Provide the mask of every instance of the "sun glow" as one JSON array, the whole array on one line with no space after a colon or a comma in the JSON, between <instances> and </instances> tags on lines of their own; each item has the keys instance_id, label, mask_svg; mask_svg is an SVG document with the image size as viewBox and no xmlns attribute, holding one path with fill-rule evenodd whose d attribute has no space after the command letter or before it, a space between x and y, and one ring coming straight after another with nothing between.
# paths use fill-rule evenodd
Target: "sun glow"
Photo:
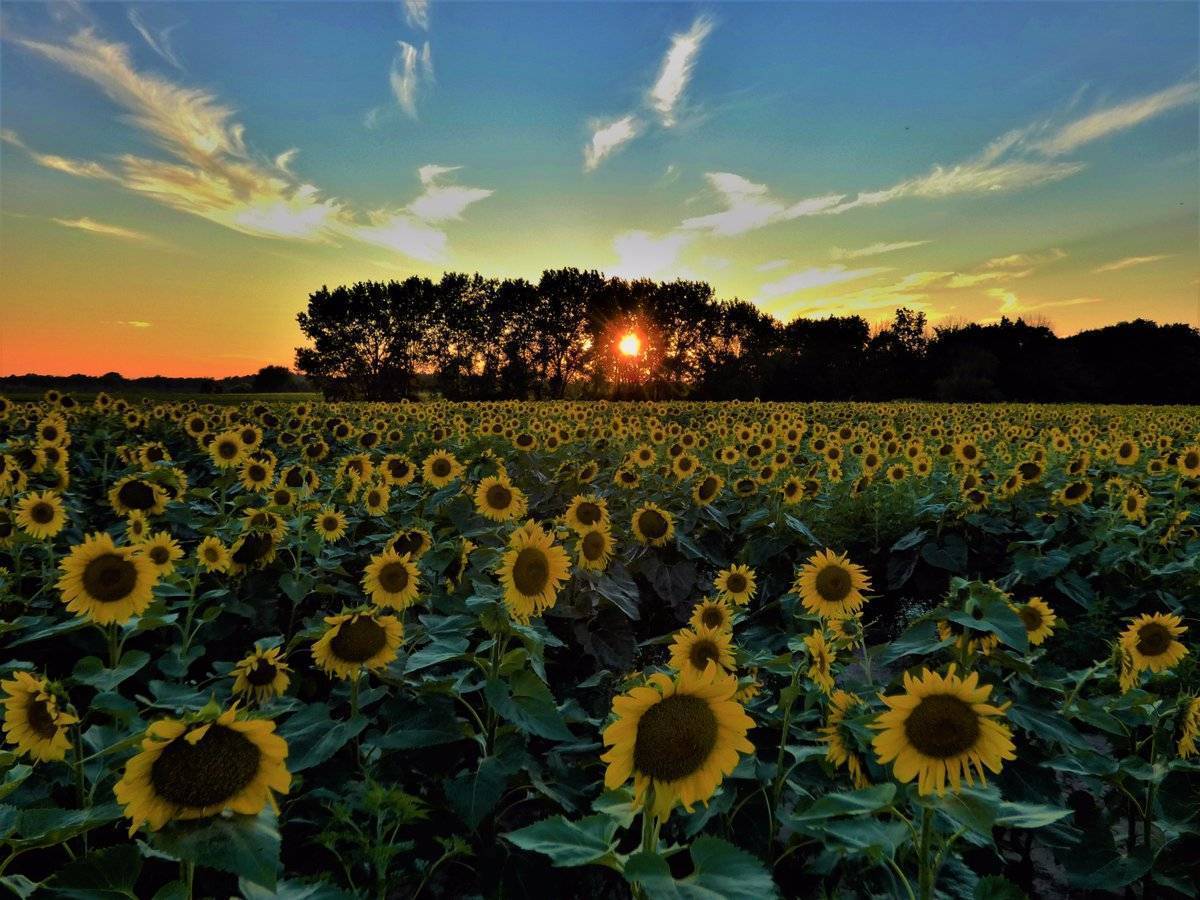
<instances>
[{"instance_id":1,"label":"sun glow","mask_svg":"<svg viewBox=\"0 0 1200 900\"><path fill-rule=\"evenodd\" d=\"M620 339L618 347L619 351L624 355L630 357L635 357L640 353L641 347L641 339L634 333L631 332L626 334Z\"/></svg>"}]
</instances>

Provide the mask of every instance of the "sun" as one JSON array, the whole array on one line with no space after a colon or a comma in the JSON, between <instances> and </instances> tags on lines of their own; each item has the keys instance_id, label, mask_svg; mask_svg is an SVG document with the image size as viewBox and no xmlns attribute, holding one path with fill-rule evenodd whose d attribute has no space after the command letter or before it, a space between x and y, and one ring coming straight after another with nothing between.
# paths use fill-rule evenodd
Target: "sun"
<instances>
[{"instance_id":1,"label":"sun","mask_svg":"<svg viewBox=\"0 0 1200 900\"><path fill-rule=\"evenodd\" d=\"M618 347L619 351L625 356L632 357L639 355L641 348L641 340L636 333L631 332L626 334L620 339Z\"/></svg>"}]
</instances>

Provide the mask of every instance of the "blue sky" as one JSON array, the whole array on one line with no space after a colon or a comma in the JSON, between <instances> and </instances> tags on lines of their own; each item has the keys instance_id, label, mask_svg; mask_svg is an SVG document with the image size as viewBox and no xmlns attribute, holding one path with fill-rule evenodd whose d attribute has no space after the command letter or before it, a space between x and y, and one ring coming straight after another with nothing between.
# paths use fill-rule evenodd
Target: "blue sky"
<instances>
[{"instance_id":1,"label":"blue sky","mask_svg":"<svg viewBox=\"0 0 1200 900\"><path fill-rule=\"evenodd\" d=\"M878 322L902 304L924 310L932 321L1022 315L1047 319L1062 333L1135 316L1200 324L1197 159L1198 6L1193 3L723 3L409 3L6 3L0 45L0 235L7 314L24 334L56 336L58 356L39 359L28 341L0 343L0 369L109 369L93 346L98 334L125 347L134 368L184 374L287 361L298 337L293 318L309 291L325 283L462 270L534 277L545 267L576 265L632 276L703 278L723 295L752 299L780 317L858 313ZM217 326L232 316L241 324L234 336Z\"/></svg>"}]
</instances>

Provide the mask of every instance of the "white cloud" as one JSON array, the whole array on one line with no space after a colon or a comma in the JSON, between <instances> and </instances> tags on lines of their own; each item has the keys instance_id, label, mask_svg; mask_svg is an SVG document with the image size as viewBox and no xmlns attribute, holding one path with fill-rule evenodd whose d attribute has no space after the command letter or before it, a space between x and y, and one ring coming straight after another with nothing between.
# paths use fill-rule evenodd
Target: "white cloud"
<instances>
[{"instance_id":1,"label":"white cloud","mask_svg":"<svg viewBox=\"0 0 1200 900\"><path fill-rule=\"evenodd\" d=\"M671 44L662 62L657 80L649 92L649 104L659 115L663 125L669 128L676 123L675 111L691 77L695 62L704 41L711 32L713 25L711 19L702 16L697 18L689 30L672 35Z\"/></svg>"},{"instance_id":2,"label":"white cloud","mask_svg":"<svg viewBox=\"0 0 1200 900\"><path fill-rule=\"evenodd\" d=\"M915 241L879 242L861 248L849 250L835 247L831 251L831 257L836 260L849 260L899 251L928 244L930 240L919 240Z\"/></svg>"},{"instance_id":3,"label":"white cloud","mask_svg":"<svg viewBox=\"0 0 1200 900\"><path fill-rule=\"evenodd\" d=\"M611 270L613 274L624 278L686 276L686 271L679 269L679 255L691 242L694 236L676 231L657 236L645 231L631 231L618 235L614 240L614 248L618 257L618 264Z\"/></svg>"},{"instance_id":4,"label":"white cloud","mask_svg":"<svg viewBox=\"0 0 1200 900\"><path fill-rule=\"evenodd\" d=\"M791 260L785 259L776 259L762 263L755 267L755 271L763 273L780 269L790 265Z\"/></svg>"},{"instance_id":5,"label":"white cloud","mask_svg":"<svg viewBox=\"0 0 1200 900\"><path fill-rule=\"evenodd\" d=\"M1138 256L1125 257L1100 266L1092 271L1097 274L1123 270L1131 267L1155 262L1170 258L1170 254L1162 254L1160 255Z\"/></svg>"},{"instance_id":6,"label":"white cloud","mask_svg":"<svg viewBox=\"0 0 1200 900\"><path fill-rule=\"evenodd\" d=\"M393 60L389 74L389 83L394 97L401 110L411 118L416 119L418 94L424 85L431 81L433 74L430 43L426 41L420 51L413 45L403 41L398 41L398 50Z\"/></svg>"},{"instance_id":7,"label":"white cloud","mask_svg":"<svg viewBox=\"0 0 1200 900\"><path fill-rule=\"evenodd\" d=\"M636 137L641 132L641 122L632 114L610 122L595 122L592 126L593 132L590 144L584 148L584 171L594 171L604 159L616 152L624 145Z\"/></svg>"},{"instance_id":8,"label":"white cloud","mask_svg":"<svg viewBox=\"0 0 1200 900\"><path fill-rule=\"evenodd\" d=\"M62 226L104 236L113 237L140 242L153 242L154 238L144 233L121 226L100 222L87 217L80 217L75 219L54 218L52 221Z\"/></svg>"},{"instance_id":9,"label":"white cloud","mask_svg":"<svg viewBox=\"0 0 1200 900\"><path fill-rule=\"evenodd\" d=\"M128 11L128 17L130 22L149 47L159 56L177 69L184 69L171 43L171 33L183 23L178 23L153 31L143 20L137 10L131 7Z\"/></svg>"},{"instance_id":10,"label":"white cloud","mask_svg":"<svg viewBox=\"0 0 1200 900\"><path fill-rule=\"evenodd\" d=\"M404 0L405 19L408 25L428 32L429 26L430 0Z\"/></svg>"},{"instance_id":11,"label":"white cloud","mask_svg":"<svg viewBox=\"0 0 1200 900\"><path fill-rule=\"evenodd\" d=\"M769 303L779 298L806 290L859 279L889 271L889 267L870 267L859 269L848 269L842 265L838 264L827 267L811 267L778 280L766 283L761 286L756 299L762 303Z\"/></svg>"},{"instance_id":12,"label":"white cloud","mask_svg":"<svg viewBox=\"0 0 1200 900\"><path fill-rule=\"evenodd\" d=\"M426 165L417 170L420 180L425 189L422 195L407 206L408 211L421 220L432 223L459 219L467 207L492 195L493 191L489 189L476 188L441 184L438 179L461 168L435 165Z\"/></svg>"},{"instance_id":13,"label":"white cloud","mask_svg":"<svg viewBox=\"0 0 1200 900\"><path fill-rule=\"evenodd\" d=\"M869 316L873 313L890 315L895 308L903 306L913 310L926 312L931 318L940 314L931 306L929 289L952 273L936 271L922 271L907 275L895 282L863 288L843 294L824 294L815 299L802 298L774 304L772 311L783 318L860 315Z\"/></svg>"},{"instance_id":14,"label":"white cloud","mask_svg":"<svg viewBox=\"0 0 1200 900\"><path fill-rule=\"evenodd\" d=\"M1048 251L1033 253L1016 253L1005 256L988 259L983 263L982 268L987 269L1001 269L1024 268L1049 264L1066 258L1067 253L1059 248L1052 248Z\"/></svg>"},{"instance_id":15,"label":"white cloud","mask_svg":"<svg viewBox=\"0 0 1200 900\"><path fill-rule=\"evenodd\" d=\"M714 236L736 236L781 221L814 214L837 204L843 197L839 195L811 198L789 205L771 196L766 185L753 182L737 174L724 172L709 172L705 176L711 187L720 198L723 208L720 212L686 219L680 224L682 229L705 231Z\"/></svg>"},{"instance_id":16,"label":"white cloud","mask_svg":"<svg viewBox=\"0 0 1200 900\"><path fill-rule=\"evenodd\" d=\"M152 327L152 322L141 320L125 320L121 321L117 321L116 324L141 329Z\"/></svg>"},{"instance_id":17,"label":"white cloud","mask_svg":"<svg viewBox=\"0 0 1200 900\"><path fill-rule=\"evenodd\" d=\"M1048 156L1058 156L1072 151L1086 144L1128 129L1171 110L1196 102L1199 87L1195 81L1188 81L1149 95L1096 111L1063 126L1050 136L1035 143L1034 148Z\"/></svg>"},{"instance_id":18,"label":"white cloud","mask_svg":"<svg viewBox=\"0 0 1200 900\"><path fill-rule=\"evenodd\" d=\"M423 262L434 263L444 260L447 255L447 235L442 231L405 212L391 212L384 210L376 210L368 213L368 223L364 225L346 225L341 227L342 232L353 239L385 248Z\"/></svg>"},{"instance_id":19,"label":"white cloud","mask_svg":"<svg viewBox=\"0 0 1200 900\"><path fill-rule=\"evenodd\" d=\"M1000 301L1000 306L997 312L997 316L1007 316L1020 315L1043 309L1084 305L1102 302L1102 298L1082 297L1036 303L1025 303L1012 291L1002 288L993 288L986 292L989 297ZM994 317L983 321L995 321Z\"/></svg>"}]
</instances>

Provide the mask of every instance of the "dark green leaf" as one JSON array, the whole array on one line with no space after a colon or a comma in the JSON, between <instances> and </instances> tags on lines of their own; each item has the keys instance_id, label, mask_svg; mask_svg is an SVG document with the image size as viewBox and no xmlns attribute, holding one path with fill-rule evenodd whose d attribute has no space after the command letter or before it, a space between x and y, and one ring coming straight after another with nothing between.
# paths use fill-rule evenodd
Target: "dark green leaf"
<instances>
[{"instance_id":1,"label":"dark green leaf","mask_svg":"<svg viewBox=\"0 0 1200 900\"><path fill-rule=\"evenodd\" d=\"M151 833L150 842L154 849L173 858L232 873L254 883L274 890L279 867L280 839L273 812L265 810L258 816L220 816L192 822L172 822L159 831Z\"/></svg>"},{"instance_id":2,"label":"dark green leaf","mask_svg":"<svg viewBox=\"0 0 1200 900\"><path fill-rule=\"evenodd\" d=\"M612 852L617 823L606 815L597 814L573 822L562 816L554 816L503 836L520 849L541 853L549 857L555 866L580 866L595 862Z\"/></svg>"}]
</instances>

